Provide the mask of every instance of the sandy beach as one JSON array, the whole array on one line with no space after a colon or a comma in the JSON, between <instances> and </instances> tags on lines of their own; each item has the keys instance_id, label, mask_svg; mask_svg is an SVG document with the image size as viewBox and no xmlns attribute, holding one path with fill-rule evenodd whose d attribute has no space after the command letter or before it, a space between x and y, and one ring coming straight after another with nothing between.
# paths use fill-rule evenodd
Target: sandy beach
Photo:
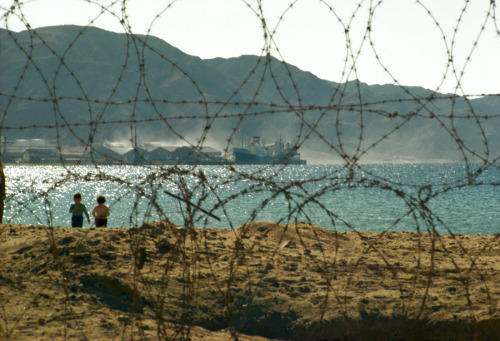
<instances>
[{"instance_id":1,"label":"sandy beach","mask_svg":"<svg viewBox=\"0 0 500 341\"><path fill-rule=\"evenodd\" d=\"M326 340L500 340L500 235L489 236L441 235L430 233L398 232L334 232L306 223L283 225L267 222L257 222L241 226L233 230L211 229L183 229L166 222L156 222L137 228L70 228L0 224L0 339L19 340L188 340L265 340L269 339Z\"/></svg>"}]
</instances>

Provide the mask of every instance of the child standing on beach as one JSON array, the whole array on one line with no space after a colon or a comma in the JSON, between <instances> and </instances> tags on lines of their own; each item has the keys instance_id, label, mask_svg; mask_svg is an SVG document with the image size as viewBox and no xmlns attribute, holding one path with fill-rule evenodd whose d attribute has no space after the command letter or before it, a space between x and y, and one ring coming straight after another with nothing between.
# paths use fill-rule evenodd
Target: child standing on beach
<instances>
[{"instance_id":1,"label":"child standing on beach","mask_svg":"<svg viewBox=\"0 0 500 341\"><path fill-rule=\"evenodd\" d=\"M107 218L110 214L109 208L105 205L106 200L104 196L98 196L97 201L98 205L95 206L92 212L92 215L95 219L95 226L98 227L107 227Z\"/></svg>"},{"instance_id":2,"label":"child standing on beach","mask_svg":"<svg viewBox=\"0 0 500 341\"><path fill-rule=\"evenodd\" d=\"M86 207L83 203L81 203L82 198L80 193L76 192L73 197L75 203L70 205L69 213L72 213L72 217L71 221L72 223L72 227L83 227L83 214L85 214L89 223L90 223L90 217Z\"/></svg>"}]
</instances>

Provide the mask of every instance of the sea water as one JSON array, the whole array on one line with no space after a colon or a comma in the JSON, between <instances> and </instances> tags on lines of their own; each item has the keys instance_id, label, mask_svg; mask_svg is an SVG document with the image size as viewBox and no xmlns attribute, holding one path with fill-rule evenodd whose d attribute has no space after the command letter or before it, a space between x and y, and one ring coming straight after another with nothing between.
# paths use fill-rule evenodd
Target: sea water
<instances>
[{"instance_id":1,"label":"sea water","mask_svg":"<svg viewBox=\"0 0 500 341\"><path fill-rule=\"evenodd\" d=\"M31 225L70 226L69 208L74 192L80 192L89 211L94 207L97 194L105 195L111 214L108 227L135 227L147 222L167 219L180 226L211 227L230 229L252 221L270 221L284 223L303 221L339 231L436 231L440 233L475 234L500 234L500 171L498 166L451 164L381 164L350 167L335 165L247 166L185 166L181 167L137 166L7 166L5 170L7 181L7 196L3 222ZM92 226L85 221L84 227Z\"/></svg>"}]
</instances>

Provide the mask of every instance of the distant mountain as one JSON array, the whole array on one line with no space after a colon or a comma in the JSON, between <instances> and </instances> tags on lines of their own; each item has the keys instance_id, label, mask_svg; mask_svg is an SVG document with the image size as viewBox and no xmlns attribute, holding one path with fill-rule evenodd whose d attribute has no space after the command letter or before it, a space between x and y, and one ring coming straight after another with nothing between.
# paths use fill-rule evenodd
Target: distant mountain
<instances>
[{"instance_id":1,"label":"distant mountain","mask_svg":"<svg viewBox=\"0 0 500 341\"><path fill-rule=\"evenodd\" d=\"M500 117L492 118L500 106L500 98L493 96L470 100L415 87L402 87L391 85L368 85L359 81L336 83L324 80L269 56L242 56L237 58L204 60L187 54L153 36L118 34L91 27L57 26L16 33L0 29L0 51L1 61L0 86L1 134L8 139L31 138L45 138L69 145L131 139L133 128L137 128L138 139L143 142L164 141L169 144L204 143L220 149L228 149L257 134L264 141L271 142L282 137L285 141L296 137L304 158L328 155L333 158L343 156L373 160L405 158L419 160L442 159L462 159L464 155L498 156L500 151Z\"/></svg>"}]
</instances>

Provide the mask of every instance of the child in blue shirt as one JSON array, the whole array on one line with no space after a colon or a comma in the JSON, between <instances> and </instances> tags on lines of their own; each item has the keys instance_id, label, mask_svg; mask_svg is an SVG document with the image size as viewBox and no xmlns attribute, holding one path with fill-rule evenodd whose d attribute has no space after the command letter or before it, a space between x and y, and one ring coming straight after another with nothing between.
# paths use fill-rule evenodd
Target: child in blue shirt
<instances>
[{"instance_id":1,"label":"child in blue shirt","mask_svg":"<svg viewBox=\"0 0 500 341\"><path fill-rule=\"evenodd\" d=\"M73 197L75 203L70 205L69 213L72 213L72 217L71 221L72 223L72 227L83 227L83 214L85 214L89 223L90 223L90 217L86 207L83 203L81 203L82 198L80 193L75 193Z\"/></svg>"}]
</instances>

